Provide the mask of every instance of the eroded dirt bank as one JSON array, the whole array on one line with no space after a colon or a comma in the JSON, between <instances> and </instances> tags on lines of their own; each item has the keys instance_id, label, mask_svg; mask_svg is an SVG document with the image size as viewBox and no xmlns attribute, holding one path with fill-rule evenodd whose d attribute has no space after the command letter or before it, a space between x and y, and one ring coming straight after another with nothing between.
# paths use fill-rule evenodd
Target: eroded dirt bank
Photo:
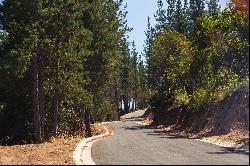
<instances>
[{"instance_id":1,"label":"eroded dirt bank","mask_svg":"<svg viewBox=\"0 0 250 166\"><path fill-rule=\"evenodd\" d=\"M147 110L145 114L146 118L145 123L155 127L159 131L170 134L175 135L191 138L201 138L205 137L210 139L214 141L224 141L233 143L239 145L248 145L249 141L249 86L245 86L240 89L236 91L226 93L225 95L218 99L216 103L207 110L201 110L196 112L186 111L182 109L178 108L174 108L162 111L156 114L150 110Z\"/></svg>"}]
</instances>

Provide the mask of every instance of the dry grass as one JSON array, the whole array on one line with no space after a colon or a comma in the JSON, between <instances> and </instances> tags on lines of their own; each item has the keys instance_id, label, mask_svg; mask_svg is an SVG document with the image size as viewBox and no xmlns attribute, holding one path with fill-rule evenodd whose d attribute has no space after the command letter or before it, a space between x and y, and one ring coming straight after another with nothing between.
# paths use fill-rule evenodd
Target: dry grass
<instances>
[{"instance_id":1,"label":"dry grass","mask_svg":"<svg viewBox=\"0 0 250 166\"><path fill-rule=\"evenodd\" d=\"M77 144L81 139L80 137L72 137L68 138L53 138L47 142L40 144L14 145L16 146L0 146L0 164L9 165L11 164L16 165L38 165L42 164L51 165L58 165L56 164L65 165L73 165L74 163L72 156L72 154Z\"/></svg>"},{"instance_id":2,"label":"dry grass","mask_svg":"<svg viewBox=\"0 0 250 166\"><path fill-rule=\"evenodd\" d=\"M42 144L29 144L25 145L5 146L0 146L0 165L55 165L73 165L75 164L73 158L73 152L75 149L78 143L81 141L82 137L78 136L72 137L62 136L64 135L55 138L52 138L46 142ZM94 135L98 135L104 133L104 129L99 125L95 124L91 126L92 134Z\"/></svg>"}]
</instances>

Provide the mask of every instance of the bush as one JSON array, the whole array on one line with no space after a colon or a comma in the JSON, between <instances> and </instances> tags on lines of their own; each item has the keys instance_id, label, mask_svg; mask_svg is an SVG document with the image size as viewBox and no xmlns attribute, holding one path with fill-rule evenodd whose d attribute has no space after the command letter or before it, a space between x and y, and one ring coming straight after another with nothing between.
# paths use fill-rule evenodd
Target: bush
<instances>
[{"instance_id":1,"label":"bush","mask_svg":"<svg viewBox=\"0 0 250 166\"><path fill-rule=\"evenodd\" d=\"M164 100L166 103L170 103L177 102L177 104L185 104L188 102L188 98L185 94L185 89L188 85L187 78L189 74L190 66L193 58L194 50L190 41L182 34L170 31L165 31L157 36L153 44L153 55L152 59L153 59L152 67L155 70L154 77L159 78L156 86L155 90L158 94L154 95L151 101L152 107L156 107L161 105ZM180 92L184 92L184 94L180 94ZM160 105L156 104L160 101ZM164 97L162 99L156 99Z\"/></svg>"}]
</instances>

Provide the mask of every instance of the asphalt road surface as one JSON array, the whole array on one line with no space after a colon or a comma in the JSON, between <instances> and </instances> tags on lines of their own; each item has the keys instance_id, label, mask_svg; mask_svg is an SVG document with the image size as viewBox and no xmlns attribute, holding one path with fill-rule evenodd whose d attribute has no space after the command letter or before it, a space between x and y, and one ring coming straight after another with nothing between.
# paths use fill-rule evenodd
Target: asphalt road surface
<instances>
[{"instance_id":1,"label":"asphalt road surface","mask_svg":"<svg viewBox=\"0 0 250 166\"><path fill-rule=\"evenodd\" d=\"M94 143L92 147L92 157L96 164L101 165L178 165L242 165L249 165L249 153L237 151L231 149L203 142L198 140L181 138L170 136L156 132L152 129L148 129L139 124L135 123L142 119L139 117L143 114L143 110L126 116L127 120L126 122L114 122L109 124L114 130L114 135L100 140Z\"/></svg>"}]
</instances>

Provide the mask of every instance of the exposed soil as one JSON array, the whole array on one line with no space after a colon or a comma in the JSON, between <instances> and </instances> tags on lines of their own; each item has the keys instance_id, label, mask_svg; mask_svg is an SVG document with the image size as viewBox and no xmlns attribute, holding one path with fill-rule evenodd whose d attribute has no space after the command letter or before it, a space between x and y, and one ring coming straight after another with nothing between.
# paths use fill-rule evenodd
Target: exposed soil
<instances>
[{"instance_id":1,"label":"exposed soil","mask_svg":"<svg viewBox=\"0 0 250 166\"><path fill-rule=\"evenodd\" d=\"M81 139L82 138L57 138L51 140L53 141L49 142L44 142L46 143L36 145L36 144L23 145L9 146L0 146L0 154L1 152L0 160L0 164L4 164L9 165L9 164L18 165L41 165L39 164L56 165L58 164L63 165L74 164L73 157L72 159L72 154L77 144Z\"/></svg>"},{"instance_id":2,"label":"exposed soil","mask_svg":"<svg viewBox=\"0 0 250 166\"><path fill-rule=\"evenodd\" d=\"M75 164L73 158L73 152L75 149L78 143L81 141L82 137L78 136L72 137L64 137L62 136L57 138L53 138L46 142L42 144L30 144L24 145L4 146L0 146L0 165L43 165L73 165ZM104 132L103 128L99 125L92 125L92 131L93 135L98 135L104 133Z\"/></svg>"},{"instance_id":3,"label":"exposed soil","mask_svg":"<svg viewBox=\"0 0 250 166\"><path fill-rule=\"evenodd\" d=\"M249 142L249 86L245 86L240 89L226 94L219 100L208 109L195 112L191 112L180 108L173 108L162 111L156 114L149 110L146 113L147 117L143 123L151 127L156 128L155 132L162 132L166 133L170 135L174 135L189 138L200 139L205 137L211 141L209 142L215 142L222 141L234 144L248 146Z\"/></svg>"}]
</instances>

